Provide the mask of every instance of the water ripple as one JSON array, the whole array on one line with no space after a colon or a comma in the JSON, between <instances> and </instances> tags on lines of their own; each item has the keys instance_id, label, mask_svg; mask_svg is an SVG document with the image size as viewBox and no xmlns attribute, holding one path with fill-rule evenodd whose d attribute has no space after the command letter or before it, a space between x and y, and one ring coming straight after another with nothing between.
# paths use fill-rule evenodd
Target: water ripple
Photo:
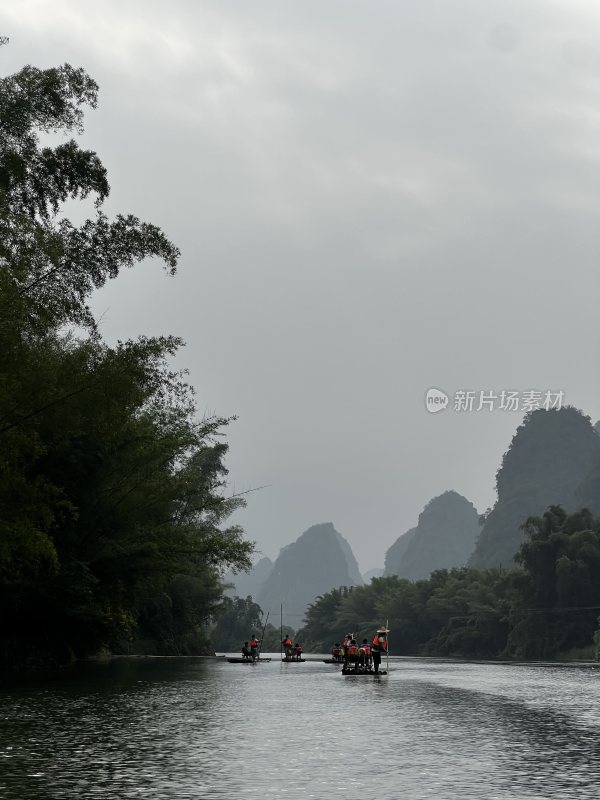
<instances>
[{"instance_id":1,"label":"water ripple","mask_svg":"<svg viewBox=\"0 0 600 800\"><path fill-rule=\"evenodd\" d=\"M108 800L136 798L163 800L217 800L221 798L331 798L332 794L380 800L480 800L551 800L597 800L600 775L600 673L597 668L457 663L407 659L396 661L388 678L343 678L336 667L317 662L237 666L217 661L162 659L144 661L131 659L104 665L83 665L77 673L45 684L4 687L0 692L0 797L7 800Z\"/></svg>"}]
</instances>

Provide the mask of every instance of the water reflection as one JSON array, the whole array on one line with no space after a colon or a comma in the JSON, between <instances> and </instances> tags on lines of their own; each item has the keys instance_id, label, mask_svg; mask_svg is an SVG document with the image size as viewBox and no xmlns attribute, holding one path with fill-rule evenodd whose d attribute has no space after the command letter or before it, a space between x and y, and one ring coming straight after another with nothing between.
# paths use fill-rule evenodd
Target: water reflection
<instances>
[{"instance_id":1,"label":"water reflection","mask_svg":"<svg viewBox=\"0 0 600 800\"><path fill-rule=\"evenodd\" d=\"M0 690L0 797L9 800L63 800L78 798L158 798L162 800L202 798L328 798L343 791L345 796L449 800L482 798L596 798L600 764L600 710L596 695L600 673L594 669L446 663L404 659L387 678L343 678L338 669L318 662L240 666L214 661L165 659L145 661L129 659L102 665L84 665L74 675Z\"/></svg>"}]
</instances>

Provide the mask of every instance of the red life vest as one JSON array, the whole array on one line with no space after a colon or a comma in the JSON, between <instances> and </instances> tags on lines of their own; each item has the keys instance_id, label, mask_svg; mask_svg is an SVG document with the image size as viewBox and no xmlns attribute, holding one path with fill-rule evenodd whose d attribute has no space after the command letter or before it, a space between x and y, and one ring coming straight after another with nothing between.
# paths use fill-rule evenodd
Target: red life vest
<instances>
[{"instance_id":1,"label":"red life vest","mask_svg":"<svg viewBox=\"0 0 600 800\"><path fill-rule=\"evenodd\" d=\"M298 655L302 653L302 647L299 645L298 644L295 648L295 653L298 654Z\"/></svg>"},{"instance_id":2,"label":"red life vest","mask_svg":"<svg viewBox=\"0 0 600 800\"><path fill-rule=\"evenodd\" d=\"M380 638L380 634L376 633L373 639L373 649L377 651L387 651L388 647L387 639L382 636Z\"/></svg>"},{"instance_id":3,"label":"red life vest","mask_svg":"<svg viewBox=\"0 0 600 800\"><path fill-rule=\"evenodd\" d=\"M250 647L252 648L256 648L258 647L260 643L258 640L254 639L253 638L250 642Z\"/></svg>"},{"instance_id":4,"label":"red life vest","mask_svg":"<svg viewBox=\"0 0 600 800\"><path fill-rule=\"evenodd\" d=\"M290 647L292 646L292 642L289 638L284 639L282 643L283 646L286 647Z\"/></svg>"},{"instance_id":5,"label":"red life vest","mask_svg":"<svg viewBox=\"0 0 600 800\"><path fill-rule=\"evenodd\" d=\"M355 645L350 645L347 649L347 654L350 656L356 656L358 653L358 647Z\"/></svg>"},{"instance_id":6,"label":"red life vest","mask_svg":"<svg viewBox=\"0 0 600 800\"><path fill-rule=\"evenodd\" d=\"M371 647L368 643L364 643L360 645L360 650L364 651L365 655L369 656L371 653Z\"/></svg>"}]
</instances>

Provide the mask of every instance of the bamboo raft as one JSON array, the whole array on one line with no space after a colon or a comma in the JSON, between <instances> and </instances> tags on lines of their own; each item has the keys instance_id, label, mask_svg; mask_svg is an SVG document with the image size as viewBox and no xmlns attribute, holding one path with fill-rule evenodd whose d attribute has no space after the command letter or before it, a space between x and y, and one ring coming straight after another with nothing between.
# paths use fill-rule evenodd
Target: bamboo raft
<instances>
[{"instance_id":1,"label":"bamboo raft","mask_svg":"<svg viewBox=\"0 0 600 800\"><path fill-rule=\"evenodd\" d=\"M345 676L354 676L358 677L367 676L373 676L388 675L387 670L380 670L377 673L372 670L356 670L352 668L347 669L343 669L341 674Z\"/></svg>"},{"instance_id":2,"label":"bamboo raft","mask_svg":"<svg viewBox=\"0 0 600 800\"><path fill-rule=\"evenodd\" d=\"M281 659L282 663L299 663L304 662L307 660L304 658L283 658Z\"/></svg>"},{"instance_id":3,"label":"bamboo raft","mask_svg":"<svg viewBox=\"0 0 600 800\"><path fill-rule=\"evenodd\" d=\"M343 664L343 659L340 659L330 658L328 659L323 659L323 663L330 664Z\"/></svg>"},{"instance_id":4,"label":"bamboo raft","mask_svg":"<svg viewBox=\"0 0 600 800\"><path fill-rule=\"evenodd\" d=\"M260 658L253 660L249 657L248 659L240 657L228 657L227 660L228 663L236 663L234 664L242 663L246 664L265 663L270 662L272 658Z\"/></svg>"}]
</instances>

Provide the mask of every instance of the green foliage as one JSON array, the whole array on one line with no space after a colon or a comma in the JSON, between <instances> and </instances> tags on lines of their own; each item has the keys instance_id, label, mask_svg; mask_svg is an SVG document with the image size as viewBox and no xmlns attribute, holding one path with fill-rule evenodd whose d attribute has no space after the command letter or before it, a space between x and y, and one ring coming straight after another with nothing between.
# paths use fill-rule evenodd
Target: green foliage
<instances>
[{"instance_id":1,"label":"green foliage","mask_svg":"<svg viewBox=\"0 0 600 800\"><path fill-rule=\"evenodd\" d=\"M216 622L210 633L211 646L218 652L239 652L245 641L249 641L253 633L260 639L264 629L262 652L280 652L281 635L280 627L268 622L265 627L265 615L261 608L249 596L245 598L235 597L224 597L222 602L215 614ZM295 634L293 629L288 626L283 630L293 638Z\"/></svg>"},{"instance_id":2,"label":"green foliage","mask_svg":"<svg viewBox=\"0 0 600 800\"><path fill-rule=\"evenodd\" d=\"M221 597L221 585L214 571L206 570L195 575L181 575L167 584L162 592L158 593L153 585L149 585L147 597L140 601L138 616L133 630L124 629L124 633L129 635L120 640L116 638L111 644L112 650L126 653L191 655L206 652L210 645L208 628L213 616L218 613Z\"/></svg>"},{"instance_id":3,"label":"green foliage","mask_svg":"<svg viewBox=\"0 0 600 800\"><path fill-rule=\"evenodd\" d=\"M507 645L507 653L518 658L550 658L557 652L584 647L590 644L594 635L600 602L600 520L596 519L586 510L568 516L559 506L553 506L541 517L531 517L525 527L527 538L516 559L523 566L524 574L516 583L517 596L512 615L512 626Z\"/></svg>"},{"instance_id":4,"label":"green foliage","mask_svg":"<svg viewBox=\"0 0 600 800\"><path fill-rule=\"evenodd\" d=\"M162 259L171 274L175 269L179 251L157 227L125 214L110 222L101 210L109 189L105 170L95 153L81 150L74 140L41 147L40 134L51 132L58 135L82 129L83 107L96 105L97 85L84 71L67 65L43 71L29 66L0 81L0 476L0 636L6 661L29 649L86 654L103 645L126 649L140 637L153 640L158 651L184 652L206 648L205 627L220 603L222 588L220 578L226 568L246 569L252 548L239 527L222 525L243 500L225 496L227 446L221 439L229 418L196 419L192 391L181 374L169 370L168 363L182 343L175 337L140 338L109 347L102 341L86 303L92 291L127 267L153 255ZM93 217L76 227L63 214L64 201L95 196Z\"/></svg>"},{"instance_id":5,"label":"green foliage","mask_svg":"<svg viewBox=\"0 0 600 800\"><path fill-rule=\"evenodd\" d=\"M266 627L264 636L263 647L264 652L278 653L280 650L282 639L280 625L273 625L269 622ZM283 628L283 635L288 635L294 642L298 641L295 631L289 625Z\"/></svg>"},{"instance_id":6,"label":"green foliage","mask_svg":"<svg viewBox=\"0 0 600 800\"><path fill-rule=\"evenodd\" d=\"M262 619L262 610L249 596L245 599L238 597L224 597L217 617L217 621L211 633L211 642L215 650L219 652L236 652L240 650L244 642L249 641L253 633L260 638L264 623Z\"/></svg>"},{"instance_id":7,"label":"green foliage","mask_svg":"<svg viewBox=\"0 0 600 800\"><path fill-rule=\"evenodd\" d=\"M505 576L498 571L480 571L463 568L435 571L429 579L413 582L393 576L374 579L369 586L337 589L319 598L307 611L305 627L298 633L312 650L326 651L347 632L371 639L375 630L387 620L393 632L392 638L393 652L398 655L423 654L485 657L496 654L506 637L503 583Z\"/></svg>"},{"instance_id":8,"label":"green foliage","mask_svg":"<svg viewBox=\"0 0 600 800\"><path fill-rule=\"evenodd\" d=\"M317 597L316 601L308 606L305 617L305 624L298 634L305 644L307 649L321 652L329 649L331 643L340 640L340 627L344 627L338 621L338 613L343 605L343 601L353 592L355 588L340 587Z\"/></svg>"}]
</instances>

